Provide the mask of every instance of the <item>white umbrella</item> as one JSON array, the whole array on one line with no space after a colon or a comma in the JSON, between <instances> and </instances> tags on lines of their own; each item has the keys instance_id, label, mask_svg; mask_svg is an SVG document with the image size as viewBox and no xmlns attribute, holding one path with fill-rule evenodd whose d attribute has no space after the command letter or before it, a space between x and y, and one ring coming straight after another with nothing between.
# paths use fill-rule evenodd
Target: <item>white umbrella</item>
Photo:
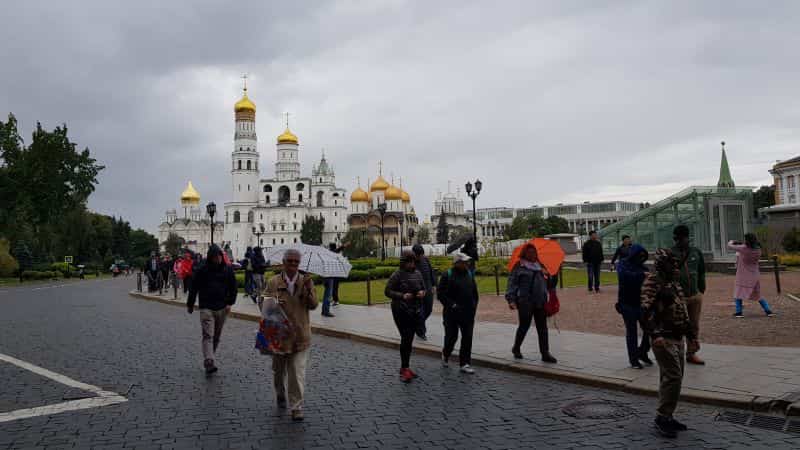
<instances>
[{"instance_id":1,"label":"white umbrella","mask_svg":"<svg viewBox=\"0 0 800 450\"><path fill-rule=\"evenodd\" d=\"M321 246L316 246L298 243L281 245L264 250L264 257L272 265L277 265L282 264L283 256L287 250L292 249L299 251L302 255L299 268L304 271L326 277L347 278L352 267L347 258L339 254L333 252Z\"/></svg>"}]
</instances>

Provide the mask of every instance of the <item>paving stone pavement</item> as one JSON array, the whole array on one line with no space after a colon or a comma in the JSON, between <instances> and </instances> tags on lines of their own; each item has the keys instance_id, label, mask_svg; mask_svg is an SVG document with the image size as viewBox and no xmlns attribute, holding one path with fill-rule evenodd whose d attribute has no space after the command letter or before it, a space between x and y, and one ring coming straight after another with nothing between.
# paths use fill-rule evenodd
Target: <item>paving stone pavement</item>
<instances>
[{"instance_id":1,"label":"paving stone pavement","mask_svg":"<svg viewBox=\"0 0 800 450\"><path fill-rule=\"evenodd\" d=\"M126 294L131 284L123 279L82 283L49 290L14 289L0 294L4 312L0 317L0 352L104 389L128 395L129 401L111 406L0 423L0 449L35 448L229 448L398 449L415 448L448 449L511 448L799 448L800 436L714 421L721 409L682 404L678 413L693 429L672 442L653 435L651 425L655 399L482 368L473 376L462 375L453 369L441 369L438 359L414 355L412 365L422 377L407 386L397 380L398 354L390 349L315 335L307 379L306 422L296 424L274 406L269 359L252 351L254 323L233 319L227 323L218 357L221 372L209 379L201 371L199 318L176 307L133 299ZM629 407L633 415L617 420L582 420L566 416L560 408L578 399L609 399ZM27 388L24 383L3 384L0 401L16 398Z\"/></svg>"}]
</instances>

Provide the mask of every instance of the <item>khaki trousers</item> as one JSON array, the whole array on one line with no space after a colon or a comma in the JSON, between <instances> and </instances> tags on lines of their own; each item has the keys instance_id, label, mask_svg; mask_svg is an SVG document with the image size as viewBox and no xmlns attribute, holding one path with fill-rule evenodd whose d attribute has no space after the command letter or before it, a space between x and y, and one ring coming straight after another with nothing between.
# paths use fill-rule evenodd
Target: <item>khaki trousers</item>
<instances>
[{"instance_id":1,"label":"khaki trousers","mask_svg":"<svg viewBox=\"0 0 800 450\"><path fill-rule=\"evenodd\" d=\"M272 366L276 396L278 400L285 400L287 392L287 376L288 378L288 407L292 410L303 410L303 402L306 367L309 353L309 349L300 352L284 355L273 355Z\"/></svg>"},{"instance_id":2,"label":"khaki trousers","mask_svg":"<svg viewBox=\"0 0 800 450\"><path fill-rule=\"evenodd\" d=\"M653 346L652 349L658 363L660 372L660 381L657 413L662 416L667 417L671 417L677 406L681 390L685 362L684 351L684 340L666 339L664 347Z\"/></svg>"},{"instance_id":3,"label":"khaki trousers","mask_svg":"<svg viewBox=\"0 0 800 450\"><path fill-rule=\"evenodd\" d=\"M199 313L202 331L202 348L204 359L214 360L215 352L219 344L222 330L227 316L227 311L224 307L223 309L216 311L209 309L200 309Z\"/></svg>"},{"instance_id":4,"label":"khaki trousers","mask_svg":"<svg viewBox=\"0 0 800 450\"><path fill-rule=\"evenodd\" d=\"M703 294L699 293L686 299L687 305L687 309L692 329L698 341L700 340L700 325L699 327L701 312L702 310ZM691 355L694 353L687 353L687 355Z\"/></svg>"}]
</instances>

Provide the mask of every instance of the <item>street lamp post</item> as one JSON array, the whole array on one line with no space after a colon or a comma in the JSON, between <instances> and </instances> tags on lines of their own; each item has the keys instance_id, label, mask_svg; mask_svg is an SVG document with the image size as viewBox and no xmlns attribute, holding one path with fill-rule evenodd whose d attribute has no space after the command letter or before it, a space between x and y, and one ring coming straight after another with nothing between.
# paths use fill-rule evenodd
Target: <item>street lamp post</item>
<instances>
[{"instance_id":1,"label":"street lamp post","mask_svg":"<svg viewBox=\"0 0 800 450\"><path fill-rule=\"evenodd\" d=\"M477 228L476 199L480 192L482 188L482 183L480 180L476 180L474 184L474 192L473 189L473 185L471 182L467 182L465 186L467 194L472 199L473 213L473 237L477 246Z\"/></svg>"},{"instance_id":2,"label":"street lamp post","mask_svg":"<svg viewBox=\"0 0 800 450\"><path fill-rule=\"evenodd\" d=\"M207 213L210 218L211 240L211 244L214 245L214 230L215 226L214 217L216 213L216 206L214 202L211 202L206 205Z\"/></svg>"},{"instance_id":3,"label":"street lamp post","mask_svg":"<svg viewBox=\"0 0 800 450\"><path fill-rule=\"evenodd\" d=\"M402 256L403 248L403 229L404 219L402 215L399 220L399 224L400 244L400 253Z\"/></svg>"},{"instance_id":4,"label":"street lamp post","mask_svg":"<svg viewBox=\"0 0 800 450\"><path fill-rule=\"evenodd\" d=\"M384 226L384 217L386 213L387 209L386 203L379 203L377 209L380 215L381 221L381 225L380 229L381 233L381 260L384 261L385 259L386 247L385 249Z\"/></svg>"},{"instance_id":5,"label":"street lamp post","mask_svg":"<svg viewBox=\"0 0 800 450\"><path fill-rule=\"evenodd\" d=\"M265 227L263 223L261 223L260 225L259 223L259 227L253 226L252 231L255 236L256 236L257 242L257 246L261 246L260 237L262 235L265 233Z\"/></svg>"}]
</instances>

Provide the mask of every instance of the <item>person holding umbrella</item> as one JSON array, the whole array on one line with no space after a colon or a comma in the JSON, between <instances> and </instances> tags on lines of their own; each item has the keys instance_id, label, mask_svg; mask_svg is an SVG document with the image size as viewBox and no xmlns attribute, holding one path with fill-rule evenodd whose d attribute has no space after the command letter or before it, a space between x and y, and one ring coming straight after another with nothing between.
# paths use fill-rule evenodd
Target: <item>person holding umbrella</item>
<instances>
[{"instance_id":1,"label":"person holding umbrella","mask_svg":"<svg viewBox=\"0 0 800 450\"><path fill-rule=\"evenodd\" d=\"M407 383L418 376L409 368L414 336L418 328L421 317L422 301L426 294L424 282L421 274L416 268L416 259L413 251L403 251L400 261L400 268L392 274L387 283L385 290L385 296L391 299L391 305L392 315L401 337L400 351L401 359L400 377L403 382Z\"/></svg>"},{"instance_id":2,"label":"person holding umbrella","mask_svg":"<svg viewBox=\"0 0 800 450\"><path fill-rule=\"evenodd\" d=\"M519 322L512 351L515 359L522 359L521 346L533 320L537 330L539 347L542 362L554 363L558 361L550 353L545 305L548 299L547 270L544 265L540 262L537 247L533 242L529 242L516 249L510 263L514 264L509 276L507 291L505 297L511 310L517 310ZM552 242L557 246L559 245L553 241L545 241Z\"/></svg>"}]
</instances>

